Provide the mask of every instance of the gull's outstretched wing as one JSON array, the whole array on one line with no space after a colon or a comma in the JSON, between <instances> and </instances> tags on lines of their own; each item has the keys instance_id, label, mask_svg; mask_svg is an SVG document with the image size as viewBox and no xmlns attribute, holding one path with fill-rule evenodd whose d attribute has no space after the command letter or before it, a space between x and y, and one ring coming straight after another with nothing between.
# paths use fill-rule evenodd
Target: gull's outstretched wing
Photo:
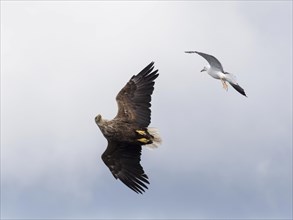
<instances>
[{"instance_id":1,"label":"gull's outstretched wing","mask_svg":"<svg viewBox=\"0 0 293 220\"><path fill-rule=\"evenodd\" d=\"M116 100L118 104L118 112L115 118L125 122L137 124L141 127L146 127L150 124L151 118L151 109L150 111L151 103L151 96L153 92L155 83L154 81L158 76L158 70L153 71L154 66L154 62L152 62L147 66L138 74L133 76L117 95Z\"/></svg>"},{"instance_id":2,"label":"gull's outstretched wing","mask_svg":"<svg viewBox=\"0 0 293 220\"><path fill-rule=\"evenodd\" d=\"M211 67L220 71L224 73L224 71L222 65L218 59L211 55L196 51L187 51L184 53L196 53L201 56L205 59L206 59L208 63L209 63Z\"/></svg>"},{"instance_id":3,"label":"gull's outstretched wing","mask_svg":"<svg viewBox=\"0 0 293 220\"><path fill-rule=\"evenodd\" d=\"M246 94L243 88L238 85L240 84L236 84L229 82L230 85L237 91L241 94L245 96L246 96Z\"/></svg>"},{"instance_id":4,"label":"gull's outstretched wing","mask_svg":"<svg viewBox=\"0 0 293 220\"><path fill-rule=\"evenodd\" d=\"M149 184L148 178L140 164L141 149L141 145L132 144L121 142L109 141L108 146L106 150L102 155L102 159L108 167L112 173L114 177L120 179L123 183L134 191L138 193L142 193L148 188L145 184Z\"/></svg>"},{"instance_id":5,"label":"gull's outstretched wing","mask_svg":"<svg viewBox=\"0 0 293 220\"><path fill-rule=\"evenodd\" d=\"M233 88L241 94L245 96L246 96L244 89L242 87L241 88L237 82L236 76L230 73L226 72L225 73L225 78Z\"/></svg>"}]
</instances>

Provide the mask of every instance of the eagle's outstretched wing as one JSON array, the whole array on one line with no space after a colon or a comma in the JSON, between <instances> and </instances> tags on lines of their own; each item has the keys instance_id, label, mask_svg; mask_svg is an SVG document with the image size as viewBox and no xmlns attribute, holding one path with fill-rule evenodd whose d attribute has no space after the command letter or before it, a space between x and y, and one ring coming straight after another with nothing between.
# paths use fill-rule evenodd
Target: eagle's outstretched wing
<instances>
[{"instance_id":1,"label":"eagle's outstretched wing","mask_svg":"<svg viewBox=\"0 0 293 220\"><path fill-rule=\"evenodd\" d=\"M140 145L121 142L117 142L109 140L107 149L102 155L102 159L108 167L112 173L114 177L119 179L127 186L133 190L138 193L142 193L148 188L145 184L149 184L148 178L140 164L141 149Z\"/></svg>"},{"instance_id":2,"label":"eagle's outstretched wing","mask_svg":"<svg viewBox=\"0 0 293 220\"><path fill-rule=\"evenodd\" d=\"M151 118L151 109L150 111L151 103L151 96L153 92L155 83L154 81L158 76L158 70L153 71L154 67L154 62L152 62L147 66L138 74L133 76L117 95L116 100L118 104L118 113L115 118L125 122L137 124L141 127L146 127L150 124Z\"/></svg>"}]
</instances>

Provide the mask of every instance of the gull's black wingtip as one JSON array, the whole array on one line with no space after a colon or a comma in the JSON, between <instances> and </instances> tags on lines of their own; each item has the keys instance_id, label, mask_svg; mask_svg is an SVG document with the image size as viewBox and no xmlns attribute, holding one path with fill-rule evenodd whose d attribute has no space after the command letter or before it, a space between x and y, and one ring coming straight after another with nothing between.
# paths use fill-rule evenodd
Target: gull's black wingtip
<instances>
[{"instance_id":1,"label":"gull's black wingtip","mask_svg":"<svg viewBox=\"0 0 293 220\"><path fill-rule=\"evenodd\" d=\"M237 84L230 83L231 86L242 95L246 97L247 97L246 93L245 93L244 89Z\"/></svg>"},{"instance_id":2,"label":"gull's black wingtip","mask_svg":"<svg viewBox=\"0 0 293 220\"><path fill-rule=\"evenodd\" d=\"M247 98L247 96L244 90L242 88L242 91L236 89L238 92Z\"/></svg>"},{"instance_id":3,"label":"gull's black wingtip","mask_svg":"<svg viewBox=\"0 0 293 220\"><path fill-rule=\"evenodd\" d=\"M185 53L199 53L196 51L185 51Z\"/></svg>"}]
</instances>

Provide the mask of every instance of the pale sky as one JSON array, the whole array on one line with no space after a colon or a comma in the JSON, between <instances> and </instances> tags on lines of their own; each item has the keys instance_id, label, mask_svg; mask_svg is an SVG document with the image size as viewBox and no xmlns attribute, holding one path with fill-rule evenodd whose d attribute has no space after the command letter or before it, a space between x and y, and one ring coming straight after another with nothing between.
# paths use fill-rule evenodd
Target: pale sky
<instances>
[{"instance_id":1,"label":"pale sky","mask_svg":"<svg viewBox=\"0 0 293 220\"><path fill-rule=\"evenodd\" d=\"M56 219L153 218L170 219L175 218L210 219L261 218L292 219L292 1L156 1L86 1L1 1L1 218L38 219ZM100 157L108 144L93 120L97 113L110 120L117 112L116 95L132 76L152 61L159 72L152 98L152 126L159 129L164 143L156 150L143 149L141 163L150 180L149 189L142 195L137 194L115 179ZM185 54L185 50L195 50L214 55L221 61L225 70L236 75L239 85L245 89L248 99L230 87L227 93L220 82L199 71L208 63L196 54Z\"/></svg>"}]
</instances>

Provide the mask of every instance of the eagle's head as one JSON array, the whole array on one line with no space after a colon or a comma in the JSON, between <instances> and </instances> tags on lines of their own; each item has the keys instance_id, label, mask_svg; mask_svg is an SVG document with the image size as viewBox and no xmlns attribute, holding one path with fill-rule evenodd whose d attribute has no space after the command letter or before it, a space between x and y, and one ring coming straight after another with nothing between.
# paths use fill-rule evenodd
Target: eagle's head
<instances>
[{"instance_id":1,"label":"eagle's head","mask_svg":"<svg viewBox=\"0 0 293 220\"><path fill-rule=\"evenodd\" d=\"M95 117L95 121L98 126L100 124L102 120L102 116L99 114Z\"/></svg>"}]
</instances>

